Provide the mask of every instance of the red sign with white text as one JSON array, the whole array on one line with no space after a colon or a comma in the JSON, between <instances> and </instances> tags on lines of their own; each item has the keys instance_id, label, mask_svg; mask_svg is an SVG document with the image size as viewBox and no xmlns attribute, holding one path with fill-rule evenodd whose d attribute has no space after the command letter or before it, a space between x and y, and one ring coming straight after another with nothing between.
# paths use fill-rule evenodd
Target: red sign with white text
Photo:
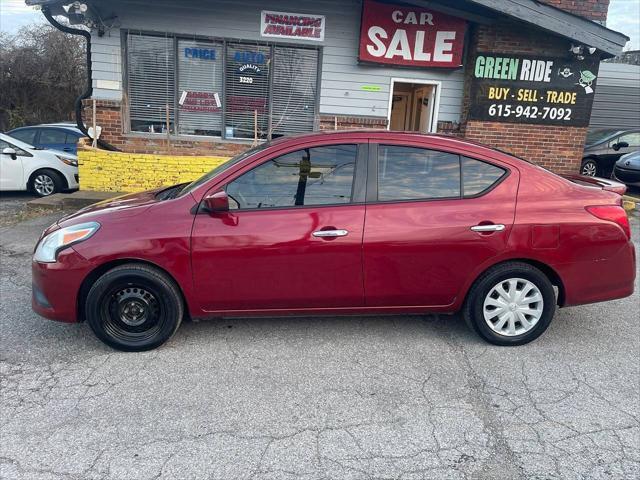
<instances>
[{"instance_id":1,"label":"red sign with white text","mask_svg":"<svg viewBox=\"0 0 640 480\"><path fill-rule=\"evenodd\" d=\"M434 11L415 7L408 7L376 2L372 0L364 0L359 51L360 61L419 67L460 67L462 60L466 23L463 19Z\"/></svg>"}]
</instances>

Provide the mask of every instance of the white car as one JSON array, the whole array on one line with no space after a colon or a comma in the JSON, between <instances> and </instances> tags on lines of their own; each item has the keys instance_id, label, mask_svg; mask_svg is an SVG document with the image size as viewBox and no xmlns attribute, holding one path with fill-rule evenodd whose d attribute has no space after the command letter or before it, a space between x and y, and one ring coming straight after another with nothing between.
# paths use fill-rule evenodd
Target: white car
<instances>
[{"instance_id":1,"label":"white car","mask_svg":"<svg viewBox=\"0 0 640 480\"><path fill-rule=\"evenodd\" d=\"M41 149L4 134L0 133L0 190L4 191L11 190L29 190L41 197L46 196L66 190L78 189L78 161L75 155L52 150Z\"/></svg>"}]
</instances>

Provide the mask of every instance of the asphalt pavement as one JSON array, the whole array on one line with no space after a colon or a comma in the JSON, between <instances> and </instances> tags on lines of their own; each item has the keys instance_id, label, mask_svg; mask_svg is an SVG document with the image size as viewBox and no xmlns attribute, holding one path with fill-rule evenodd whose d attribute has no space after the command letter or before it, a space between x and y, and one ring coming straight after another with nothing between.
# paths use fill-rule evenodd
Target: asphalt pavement
<instances>
[{"instance_id":1,"label":"asphalt pavement","mask_svg":"<svg viewBox=\"0 0 640 480\"><path fill-rule=\"evenodd\" d=\"M0 477L4 479L224 479L286 480L337 479L635 479L640 477L640 294L617 301L560 310L549 330L536 343L514 348L495 347L482 342L456 317L407 316L338 318L240 319L184 323L174 338L162 348L146 353L117 353L95 339L86 324L65 325L40 318L30 308L30 256L37 237L57 216L22 217L14 213L21 203L3 195L0 228ZM632 228L636 243L640 237L637 216Z\"/></svg>"}]
</instances>

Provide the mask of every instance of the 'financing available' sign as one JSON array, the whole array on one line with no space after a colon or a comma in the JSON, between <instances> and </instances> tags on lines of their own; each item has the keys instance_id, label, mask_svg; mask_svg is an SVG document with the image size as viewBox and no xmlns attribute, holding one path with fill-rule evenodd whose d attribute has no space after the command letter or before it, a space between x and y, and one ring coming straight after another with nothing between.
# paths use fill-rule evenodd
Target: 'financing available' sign
<instances>
[{"instance_id":1,"label":"'financing available' sign","mask_svg":"<svg viewBox=\"0 0 640 480\"><path fill-rule=\"evenodd\" d=\"M464 19L417 7L407 7L377 2L373 0L365 0L363 6L359 52L360 61L416 67L444 67L453 68L461 66L466 26Z\"/></svg>"},{"instance_id":2,"label":"'financing available' sign","mask_svg":"<svg viewBox=\"0 0 640 480\"><path fill-rule=\"evenodd\" d=\"M321 15L304 14L270 11L261 11L261 36L266 37L284 38L301 40L324 41L325 25L325 16Z\"/></svg>"}]
</instances>

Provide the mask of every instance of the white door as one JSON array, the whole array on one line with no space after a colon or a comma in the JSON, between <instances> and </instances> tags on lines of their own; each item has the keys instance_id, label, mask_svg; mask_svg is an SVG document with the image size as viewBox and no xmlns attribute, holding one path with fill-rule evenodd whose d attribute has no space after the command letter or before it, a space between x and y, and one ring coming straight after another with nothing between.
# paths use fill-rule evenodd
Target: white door
<instances>
[{"instance_id":1,"label":"white door","mask_svg":"<svg viewBox=\"0 0 640 480\"><path fill-rule=\"evenodd\" d=\"M392 107L390 123L390 129L394 131L403 131L407 129L406 123L409 104L409 94L405 93L394 93L392 101Z\"/></svg>"},{"instance_id":2,"label":"white door","mask_svg":"<svg viewBox=\"0 0 640 480\"><path fill-rule=\"evenodd\" d=\"M23 179L23 161L21 156L15 156L15 159L10 155L2 153L5 148L12 148L17 151L20 151L17 148L2 140L0 140L0 190L26 190L26 185Z\"/></svg>"}]
</instances>

